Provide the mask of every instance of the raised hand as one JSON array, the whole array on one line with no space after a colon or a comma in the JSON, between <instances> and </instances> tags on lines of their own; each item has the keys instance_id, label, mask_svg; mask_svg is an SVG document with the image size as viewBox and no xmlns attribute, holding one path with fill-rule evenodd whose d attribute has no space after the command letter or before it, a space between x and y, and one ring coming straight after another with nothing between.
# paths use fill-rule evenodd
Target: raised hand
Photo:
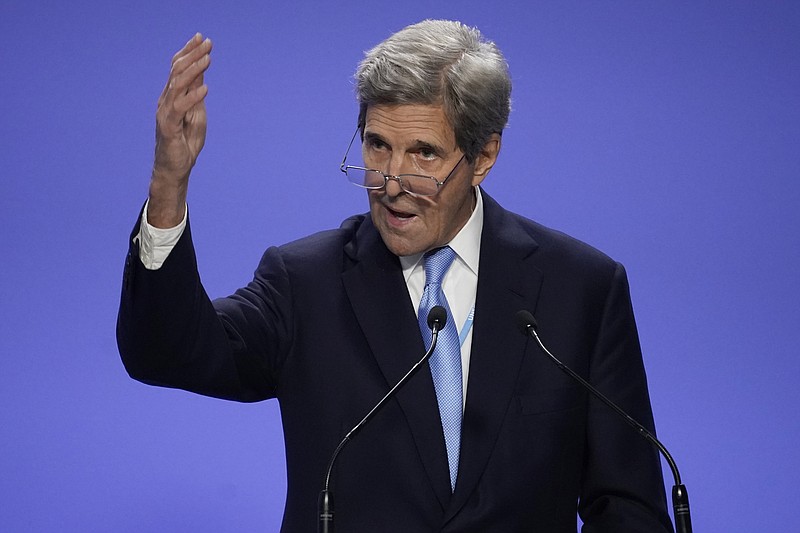
<instances>
[{"instance_id":1,"label":"raised hand","mask_svg":"<svg viewBox=\"0 0 800 533\"><path fill-rule=\"evenodd\" d=\"M159 99L156 115L156 141L155 156L149 192L148 221L153 226L166 228L176 226L183 218L190 173L205 142L207 119L204 100L208 90L203 78L210 64L211 41L197 33L173 58L169 78Z\"/></svg>"}]
</instances>

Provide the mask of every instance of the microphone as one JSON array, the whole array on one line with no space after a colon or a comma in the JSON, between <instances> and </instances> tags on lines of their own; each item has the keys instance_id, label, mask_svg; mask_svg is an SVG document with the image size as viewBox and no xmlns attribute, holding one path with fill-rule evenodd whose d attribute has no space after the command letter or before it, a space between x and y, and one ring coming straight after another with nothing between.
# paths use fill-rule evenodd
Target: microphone
<instances>
[{"instance_id":1,"label":"microphone","mask_svg":"<svg viewBox=\"0 0 800 533\"><path fill-rule=\"evenodd\" d=\"M334 533L334 510L333 493L329 486L333 467L338 456L344 447L361 429L391 398L395 396L398 390L405 385L428 360L436 347L439 332L443 329L447 321L447 313L443 306L434 306L430 311L427 317L427 326L433 332L430 346L422 357L380 400L345 436L334 451L328 465L325 478L325 485L318 498L318 533Z\"/></svg>"},{"instance_id":2,"label":"microphone","mask_svg":"<svg viewBox=\"0 0 800 533\"><path fill-rule=\"evenodd\" d=\"M682 483L677 466L672 457L663 444L646 428L600 392L557 358L544 346L538 334L538 326L532 314L526 310L520 310L515 315L517 323L523 334L533 337L543 352L564 372L579 383L594 396L608 406L618 414L644 438L655 446L667 461L672 472L674 483L672 494L674 516L677 533L692 533L688 495L685 487Z\"/></svg>"}]
</instances>

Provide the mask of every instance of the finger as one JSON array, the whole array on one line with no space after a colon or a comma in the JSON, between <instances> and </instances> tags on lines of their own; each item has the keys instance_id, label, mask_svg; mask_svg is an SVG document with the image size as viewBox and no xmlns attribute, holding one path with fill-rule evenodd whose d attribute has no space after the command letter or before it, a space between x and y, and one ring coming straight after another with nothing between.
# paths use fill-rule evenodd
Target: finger
<instances>
[{"instance_id":1,"label":"finger","mask_svg":"<svg viewBox=\"0 0 800 533\"><path fill-rule=\"evenodd\" d=\"M211 59L209 54L199 58L195 64L181 76L185 75L188 82L186 91L194 89L200 86L204 83L204 75L210 66Z\"/></svg>"},{"instance_id":2,"label":"finger","mask_svg":"<svg viewBox=\"0 0 800 533\"><path fill-rule=\"evenodd\" d=\"M202 85L189 91L186 94L175 100L173 108L177 115L182 117L193 108L203 102L208 92L208 85Z\"/></svg>"},{"instance_id":3,"label":"finger","mask_svg":"<svg viewBox=\"0 0 800 533\"><path fill-rule=\"evenodd\" d=\"M203 85L204 73L208 68L210 64L210 55L204 55L197 60L181 73L170 77L160 99L159 104L171 107L175 100L183 96L189 91Z\"/></svg>"},{"instance_id":4,"label":"finger","mask_svg":"<svg viewBox=\"0 0 800 533\"><path fill-rule=\"evenodd\" d=\"M202 35L198 32L185 44L183 48L174 54L171 64L173 64L181 58L188 54L199 45L203 42Z\"/></svg>"},{"instance_id":5,"label":"finger","mask_svg":"<svg viewBox=\"0 0 800 533\"><path fill-rule=\"evenodd\" d=\"M195 61L187 66L185 69L173 76L171 81L175 89L179 91L184 90L184 91L194 84L196 85L196 81L199 77L202 83L202 77L204 73L210 66L210 55L207 54L200 57Z\"/></svg>"},{"instance_id":6,"label":"finger","mask_svg":"<svg viewBox=\"0 0 800 533\"><path fill-rule=\"evenodd\" d=\"M188 106L180 105L176 105L179 100L186 100L187 95L204 85L204 73L210 62L209 56L205 56L183 74L176 79L172 92L165 101L169 103L171 101L176 108L183 109ZM189 107L194 104L188 104Z\"/></svg>"},{"instance_id":7,"label":"finger","mask_svg":"<svg viewBox=\"0 0 800 533\"><path fill-rule=\"evenodd\" d=\"M170 89L169 95L159 103L159 110L157 114L166 127L177 127L184 120L187 113L194 108L202 103L208 92L208 88L203 82L203 74L204 70L200 70L199 74L194 78L189 86L184 88L184 83L180 83L176 86ZM187 75L192 74L187 71Z\"/></svg>"},{"instance_id":8,"label":"finger","mask_svg":"<svg viewBox=\"0 0 800 533\"><path fill-rule=\"evenodd\" d=\"M201 40L202 38L201 34L197 33L184 47L184 48L173 56L170 73L160 98L164 98L167 94L170 88L176 86L180 80L177 78L206 55L210 53L212 46L210 39ZM185 91L185 86L180 88Z\"/></svg>"},{"instance_id":9,"label":"finger","mask_svg":"<svg viewBox=\"0 0 800 533\"><path fill-rule=\"evenodd\" d=\"M187 52L179 57L174 58L171 67L171 72L178 74L183 72L199 59L204 56L210 54L212 47L212 43L210 39L206 38L196 46L187 51Z\"/></svg>"}]
</instances>

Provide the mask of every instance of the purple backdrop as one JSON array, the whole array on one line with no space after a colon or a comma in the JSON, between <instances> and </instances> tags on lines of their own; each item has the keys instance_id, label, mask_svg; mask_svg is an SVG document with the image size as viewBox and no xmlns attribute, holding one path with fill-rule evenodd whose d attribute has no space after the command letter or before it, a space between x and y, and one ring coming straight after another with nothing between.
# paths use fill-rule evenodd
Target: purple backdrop
<instances>
[{"instance_id":1,"label":"purple backdrop","mask_svg":"<svg viewBox=\"0 0 800 533\"><path fill-rule=\"evenodd\" d=\"M442 3L412 0L385 6L373 3L169 2L35 2L8 0L0 4L0 243L3 253L0 291L0 531L277 531L286 487L277 403L240 405L142 385L127 378L116 351L114 325L127 237L147 190L153 147L154 111L173 53L197 30L215 40L208 101L210 124L206 148L193 175L190 204L201 272L210 294L225 295L248 280L264 248L338 223L350 213L366 210L366 197L344 181L336 168L354 127L356 113L351 76L362 51L403 26L424 17L460 19L481 28L508 56L514 81L514 108L499 162L485 188L505 206L592 243L624 263L629 271L659 433L678 461L690 493L696 531L787 531L796 520L798 440L798 260L800 256L800 6L797 2L510 2L502 6L481 2Z\"/></svg>"}]
</instances>

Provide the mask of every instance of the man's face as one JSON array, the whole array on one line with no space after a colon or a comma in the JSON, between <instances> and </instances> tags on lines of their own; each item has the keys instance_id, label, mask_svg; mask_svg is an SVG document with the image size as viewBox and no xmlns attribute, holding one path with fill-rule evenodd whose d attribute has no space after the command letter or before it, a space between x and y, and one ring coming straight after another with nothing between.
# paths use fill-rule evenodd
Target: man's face
<instances>
[{"instance_id":1,"label":"man's face","mask_svg":"<svg viewBox=\"0 0 800 533\"><path fill-rule=\"evenodd\" d=\"M480 183L488 170L481 163L486 157L482 154L474 164L462 161L435 196L414 196L402 190L396 180L389 180L383 189L368 191L372 220L387 247L398 256L414 255L447 244L464 225L470 216L475 204L474 186ZM456 145L454 132L440 106L428 105L374 105L367 108L362 149L366 165L391 175L406 174L431 175L441 182L464 155Z\"/></svg>"}]
</instances>

